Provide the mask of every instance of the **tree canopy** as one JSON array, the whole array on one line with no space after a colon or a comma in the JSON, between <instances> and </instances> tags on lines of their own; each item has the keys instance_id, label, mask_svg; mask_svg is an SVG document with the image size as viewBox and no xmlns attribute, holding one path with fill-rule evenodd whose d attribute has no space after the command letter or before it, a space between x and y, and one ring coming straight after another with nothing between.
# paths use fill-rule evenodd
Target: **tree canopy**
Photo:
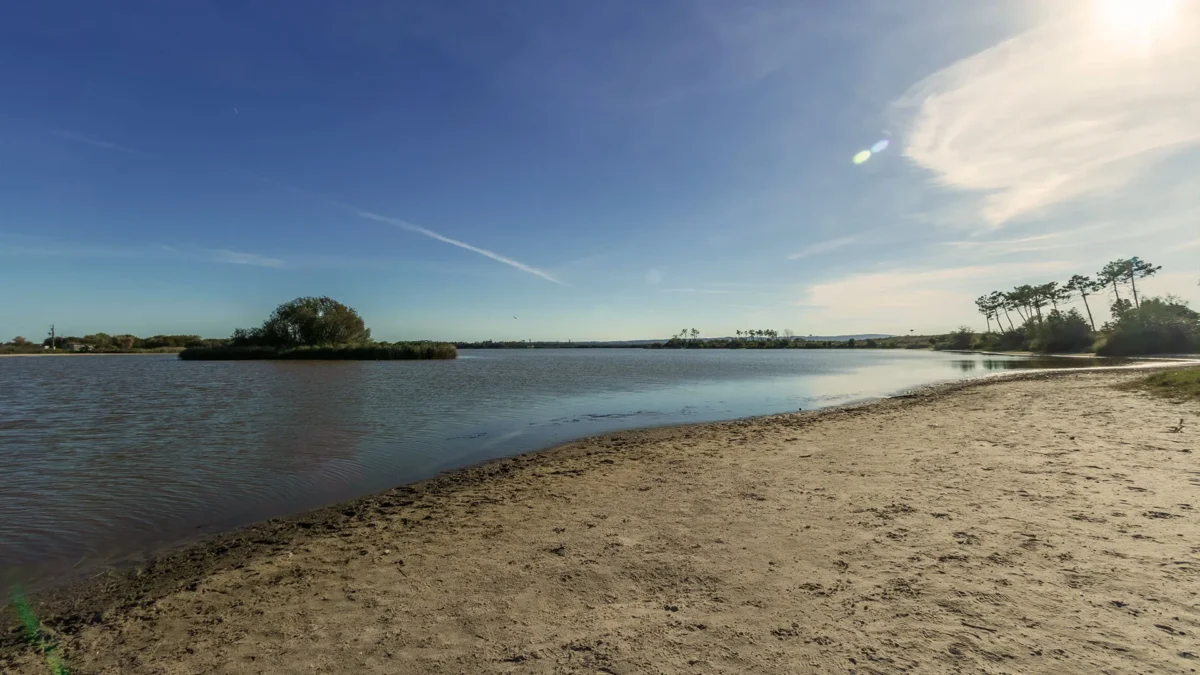
<instances>
[{"instance_id":1,"label":"tree canopy","mask_svg":"<svg viewBox=\"0 0 1200 675\"><path fill-rule=\"evenodd\" d=\"M279 305L259 328L235 330L231 338L234 345L251 345L277 347L362 344L370 341L370 332L363 320L354 309L328 297L302 297Z\"/></svg>"}]
</instances>

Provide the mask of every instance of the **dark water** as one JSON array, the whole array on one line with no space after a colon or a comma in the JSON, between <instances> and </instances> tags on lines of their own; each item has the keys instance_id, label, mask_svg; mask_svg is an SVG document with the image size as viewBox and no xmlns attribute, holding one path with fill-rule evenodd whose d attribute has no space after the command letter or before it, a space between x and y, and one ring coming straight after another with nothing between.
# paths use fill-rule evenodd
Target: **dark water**
<instances>
[{"instance_id":1,"label":"dark water","mask_svg":"<svg viewBox=\"0 0 1200 675\"><path fill-rule=\"evenodd\" d=\"M600 350L465 350L457 361L399 362L183 362L172 356L0 358L0 574L43 580L136 558L150 551L206 533L359 496L482 460L537 449L578 437L625 428L712 420L821 407L886 395L929 382L978 376L1002 369L1057 365L1043 360L901 351L668 351Z\"/></svg>"}]
</instances>

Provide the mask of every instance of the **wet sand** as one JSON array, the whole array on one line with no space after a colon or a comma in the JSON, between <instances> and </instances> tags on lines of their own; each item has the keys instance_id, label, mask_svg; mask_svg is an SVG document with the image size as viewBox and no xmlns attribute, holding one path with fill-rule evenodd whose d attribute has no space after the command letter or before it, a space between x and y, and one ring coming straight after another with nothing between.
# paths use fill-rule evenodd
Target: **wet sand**
<instances>
[{"instance_id":1,"label":"wet sand","mask_svg":"<svg viewBox=\"0 0 1200 675\"><path fill-rule=\"evenodd\" d=\"M609 435L486 465L323 510L253 526L174 553L131 575L110 574L41 599L36 610L58 639L72 673L608 673L981 672L998 673L1195 672L1200 663L1200 405L1173 403L1111 386L1145 373L1095 372L958 384L868 406ZM0 637L0 672L45 673L47 665L9 630Z\"/></svg>"}]
</instances>

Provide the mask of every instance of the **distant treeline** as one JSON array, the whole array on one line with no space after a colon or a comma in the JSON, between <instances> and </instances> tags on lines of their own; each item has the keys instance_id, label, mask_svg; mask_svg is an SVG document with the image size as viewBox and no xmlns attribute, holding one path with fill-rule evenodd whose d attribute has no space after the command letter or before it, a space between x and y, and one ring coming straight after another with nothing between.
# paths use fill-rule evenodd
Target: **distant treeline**
<instances>
[{"instance_id":1,"label":"distant treeline","mask_svg":"<svg viewBox=\"0 0 1200 675\"><path fill-rule=\"evenodd\" d=\"M599 342L545 341L499 341L488 340L472 342L454 342L455 346L460 349L519 349L574 348L640 348L648 346L649 342Z\"/></svg>"},{"instance_id":2,"label":"distant treeline","mask_svg":"<svg viewBox=\"0 0 1200 675\"><path fill-rule=\"evenodd\" d=\"M845 340L818 340L792 336L779 336L777 331L769 330L738 331L735 337L702 338L696 329L688 329L664 342L648 345L648 349L929 349L941 336L896 336L880 338L849 338Z\"/></svg>"},{"instance_id":3,"label":"distant treeline","mask_svg":"<svg viewBox=\"0 0 1200 675\"><path fill-rule=\"evenodd\" d=\"M354 309L327 297L302 297L280 305L260 326L249 329L236 329L228 339L207 339L194 335L158 335L146 338L129 335L92 334L83 337L55 336L37 344L21 336L0 347L0 353L42 353L54 348L55 353L104 353L179 352L181 359L192 360L311 359L356 360L455 359L457 350L453 344L430 342L380 342L371 339L370 331Z\"/></svg>"},{"instance_id":4,"label":"distant treeline","mask_svg":"<svg viewBox=\"0 0 1200 675\"><path fill-rule=\"evenodd\" d=\"M456 346L461 349L529 349L586 348L695 349L929 349L947 340L949 336L943 335L930 336L918 335L860 338L848 338L844 340L816 339L780 335L777 331L771 330L738 331L735 337L703 338L696 329L687 329L682 333L665 340L653 341L603 342L519 341L500 341L456 342Z\"/></svg>"},{"instance_id":5,"label":"distant treeline","mask_svg":"<svg viewBox=\"0 0 1200 675\"><path fill-rule=\"evenodd\" d=\"M111 335L104 333L96 333L81 337L71 336L57 336L52 339L48 337L40 342L31 341L22 336L17 336L7 343L0 345L0 353L36 353L47 351L53 346L54 350L88 353L105 353L174 352L190 347L199 347L224 344L226 340L216 339L206 339L196 335L157 335L144 338L129 334Z\"/></svg>"},{"instance_id":6,"label":"distant treeline","mask_svg":"<svg viewBox=\"0 0 1200 675\"><path fill-rule=\"evenodd\" d=\"M1176 297L1146 298L1139 295L1137 281L1156 274L1162 268L1136 257L1108 262L1092 277L1076 274L1063 283L1052 281L1037 285L1020 285L1009 291L996 291L978 298L974 303L987 324L988 332L978 335L965 325L938 344L953 349L976 349L1000 351L1033 351L1047 353L1096 351L1100 355L1117 356L1200 352L1200 315ZM1092 306L1106 295L1112 300L1108 306L1110 319L1097 328ZM1076 308L1067 308L1067 303L1081 301L1086 316Z\"/></svg>"},{"instance_id":7,"label":"distant treeline","mask_svg":"<svg viewBox=\"0 0 1200 675\"><path fill-rule=\"evenodd\" d=\"M180 353L180 358L186 360L298 360L388 360L455 359L457 351L453 344L428 342L390 343L372 340L370 331L354 309L328 297L302 297L279 305L260 326L248 329L236 329L228 340L220 344L189 348Z\"/></svg>"}]
</instances>

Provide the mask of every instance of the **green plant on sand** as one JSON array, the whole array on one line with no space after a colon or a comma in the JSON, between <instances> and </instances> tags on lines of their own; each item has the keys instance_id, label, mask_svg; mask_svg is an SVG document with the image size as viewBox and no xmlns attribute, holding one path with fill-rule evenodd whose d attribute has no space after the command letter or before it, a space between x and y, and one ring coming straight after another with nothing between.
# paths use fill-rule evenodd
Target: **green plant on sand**
<instances>
[{"instance_id":1,"label":"green plant on sand","mask_svg":"<svg viewBox=\"0 0 1200 675\"><path fill-rule=\"evenodd\" d=\"M47 637L24 595L18 587L13 587L11 603L17 612L26 641L45 659L49 672L53 675L68 675L69 671L65 665L55 642Z\"/></svg>"}]
</instances>

